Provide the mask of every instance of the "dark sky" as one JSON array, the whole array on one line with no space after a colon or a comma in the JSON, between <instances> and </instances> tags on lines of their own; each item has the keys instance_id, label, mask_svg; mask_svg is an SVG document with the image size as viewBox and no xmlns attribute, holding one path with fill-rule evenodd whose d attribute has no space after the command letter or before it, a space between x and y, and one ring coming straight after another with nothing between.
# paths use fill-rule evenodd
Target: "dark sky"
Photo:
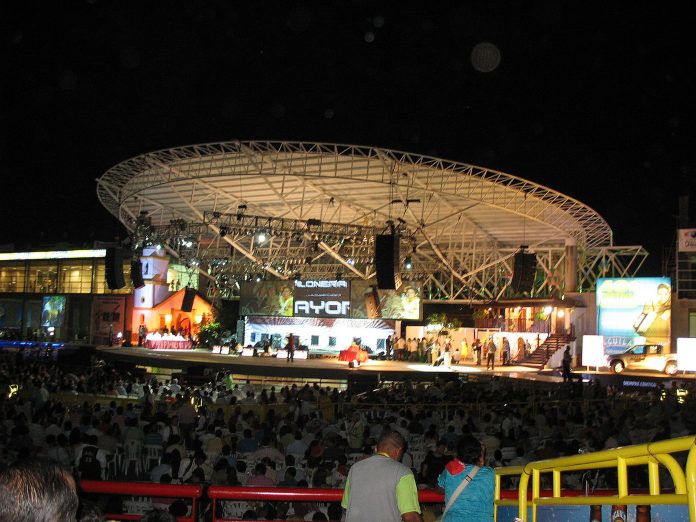
<instances>
[{"instance_id":1,"label":"dark sky","mask_svg":"<svg viewBox=\"0 0 696 522\"><path fill-rule=\"evenodd\" d=\"M591 206L610 223L618 245L642 244L651 252L650 275L659 273L662 247L673 242L679 194L694 194L696 167L694 159L694 44L686 4L665 2L594 5L577 2L417 2L343 2L130 1L31 2L11 0L0 2L0 89L2 194L0 244L14 243L20 248L55 240L110 240L122 230L97 201L95 179L115 163L151 150L207 141L262 139L324 141L388 147L496 168L556 189ZM500 50L501 62L492 72L479 72L471 62L472 49L480 42L491 42Z\"/></svg>"}]
</instances>

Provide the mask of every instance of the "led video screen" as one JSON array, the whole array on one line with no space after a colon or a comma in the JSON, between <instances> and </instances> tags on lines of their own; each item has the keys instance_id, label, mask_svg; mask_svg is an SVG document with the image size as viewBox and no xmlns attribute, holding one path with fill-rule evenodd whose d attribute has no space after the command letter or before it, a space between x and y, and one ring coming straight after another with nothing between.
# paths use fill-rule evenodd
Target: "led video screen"
<instances>
[{"instance_id":1,"label":"led video screen","mask_svg":"<svg viewBox=\"0 0 696 522\"><path fill-rule=\"evenodd\" d=\"M60 328L63 323L66 299L66 296L43 296L41 323L42 327L47 327Z\"/></svg>"},{"instance_id":2,"label":"led video screen","mask_svg":"<svg viewBox=\"0 0 696 522\"><path fill-rule=\"evenodd\" d=\"M352 282L351 291L351 298L352 306L351 317L363 319L412 319L417 320L421 318L421 306L420 289L415 285L406 283L398 290L388 290L378 289L376 281L367 281L357 280Z\"/></svg>"},{"instance_id":3,"label":"led video screen","mask_svg":"<svg viewBox=\"0 0 696 522\"><path fill-rule=\"evenodd\" d=\"M349 318L351 306L350 295L350 282L343 280L307 280L305 281L295 281L294 296L294 317L303 317Z\"/></svg>"},{"instance_id":4,"label":"led video screen","mask_svg":"<svg viewBox=\"0 0 696 522\"><path fill-rule=\"evenodd\" d=\"M246 282L241 285L240 292L240 315L279 316L289 317L293 316L293 302L294 304L292 281L261 281L259 282Z\"/></svg>"}]
</instances>

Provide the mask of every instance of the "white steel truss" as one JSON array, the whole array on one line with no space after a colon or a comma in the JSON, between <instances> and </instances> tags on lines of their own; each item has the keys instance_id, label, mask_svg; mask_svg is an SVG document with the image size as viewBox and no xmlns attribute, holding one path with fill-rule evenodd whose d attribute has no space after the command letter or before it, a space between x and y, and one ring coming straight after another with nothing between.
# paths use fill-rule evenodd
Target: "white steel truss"
<instances>
[{"instance_id":1,"label":"white steel truss","mask_svg":"<svg viewBox=\"0 0 696 522\"><path fill-rule=\"evenodd\" d=\"M97 193L102 204L130 230L134 230L138 215L146 215L153 228L166 240L172 238L166 227L183 222L194 246L181 251L180 245L167 244L172 253L197 259L205 273L215 272L209 261L225 258L230 279L261 271L273 277L329 277L372 278L374 274L374 235L396 229L401 236L401 260L410 255L414 267L402 276L420 281L426 292L435 298L491 300L508 295L513 256L523 244L538 257L538 277L532 292L537 295L592 289L597 278L610 274L633 276L648 255L642 247L614 247L610 227L594 210L571 197L524 179L482 167L386 149L323 143L237 141L180 147L143 154L114 166L97 180ZM564 289L567 243L575 244L578 288ZM260 245L245 220L249 215L268 219L271 238ZM332 224L334 233L318 233L316 223ZM297 223L301 230L287 230L277 224ZM223 222L210 219L210 215L233 216ZM359 238L347 232L358 230L369 231Z\"/></svg>"}]
</instances>

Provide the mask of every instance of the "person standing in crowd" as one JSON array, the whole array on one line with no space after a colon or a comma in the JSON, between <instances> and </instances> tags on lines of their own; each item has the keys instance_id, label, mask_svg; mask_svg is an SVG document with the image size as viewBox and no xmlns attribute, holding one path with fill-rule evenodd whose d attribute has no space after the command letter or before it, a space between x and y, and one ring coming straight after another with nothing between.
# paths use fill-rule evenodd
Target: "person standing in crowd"
<instances>
[{"instance_id":1,"label":"person standing in crowd","mask_svg":"<svg viewBox=\"0 0 696 522\"><path fill-rule=\"evenodd\" d=\"M431 347L431 365L435 366L440 355L440 347L437 341L438 340L433 340Z\"/></svg>"},{"instance_id":2,"label":"person standing in crowd","mask_svg":"<svg viewBox=\"0 0 696 522\"><path fill-rule=\"evenodd\" d=\"M422 362L425 360L426 346L425 338L419 338L417 341L417 360L418 362Z\"/></svg>"},{"instance_id":3,"label":"person standing in crowd","mask_svg":"<svg viewBox=\"0 0 696 522\"><path fill-rule=\"evenodd\" d=\"M495 356L497 348L494 341L492 335L488 340L486 345L487 363L487 369L494 370L495 366Z\"/></svg>"},{"instance_id":4,"label":"person standing in crowd","mask_svg":"<svg viewBox=\"0 0 696 522\"><path fill-rule=\"evenodd\" d=\"M397 359L401 361L405 360L406 342L404 338L402 337L398 337L396 341L396 351Z\"/></svg>"},{"instance_id":5,"label":"person standing in crowd","mask_svg":"<svg viewBox=\"0 0 696 522\"><path fill-rule=\"evenodd\" d=\"M469 347L466 338L463 338L461 342L459 359L458 363L461 364L465 363L468 359L469 355Z\"/></svg>"},{"instance_id":6,"label":"person standing in crowd","mask_svg":"<svg viewBox=\"0 0 696 522\"><path fill-rule=\"evenodd\" d=\"M400 462L406 443L402 435L395 431L388 431L379 438L376 454L353 465L348 475L341 504L347 511L346 522L422 522L421 511L418 499L418 492L413 472Z\"/></svg>"},{"instance_id":7,"label":"person standing in crowd","mask_svg":"<svg viewBox=\"0 0 696 522\"><path fill-rule=\"evenodd\" d=\"M294 362L294 353L295 347L294 345L295 341L292 332L290 332L287 337L288 341L286 345L286 362Z\"/></svg>"},{"instance_id":8,"label":"person standing in crowd","mask_svg":"<svg viewBox=\"0 0 696 522\"><path fill-rule=\"evenodd\" d=\"M412 362L416 361L418 357L417 350L418 352L418 343L416 338L413 338L408 340L408 351L409 355L408 360Z\"/></svg>"},{"instance_id":9,"label":"person standing in crowd","mask_svg":"<svg viewBox=\"0 0 696 522\"><path fill-rule=\"evenodd\" d=\"M510 344L507 338L508 337L503 337L502 344L502 355L503 359L502 364L505 365L510 365L511 357L510 359L511 349Z\"/></svg>"},{"instance_id":10,"label":"person standing in crowd","mask_svg":"<svg viewBox=\"0 0 696 522\"><path fill-rule=\"evenodd\" d=\"M138 326L138 345L140 346L144 346L147 334L147 328L144 323Z\"/></svg>"},{"instance_id":11,"label":"person standing in crowd","mask_svg":"<svg viewBox=\"0 0 696 522\"><path fill-rule=\"evenodd\" d=\"M49 460L30 458L19 463L0 473L0 520L4 521L21 522L54 521L58 522L75 520L79 502L77 493L75 480L65 468Z\"/></svg>"},{"instance_id":12,"label":"person standing in crowd","mask_svg":"<svg viewBox=\"0 0 696 522\"><path fill-rule=\"evenodd\" d=\"M450 340L448 338L445 342L443 350L443 365L448 368L451 366L452 355L451 352L452 348L452 344Z\"/></svg>"},{"instance_id":13,"label":"person standing in crowd","mask_svg":"<svg viewBox=\"0 0 696 522\"><path fill-rule=\"evenodd\" d=\"M457 447L457 458L449 462L438 478L438 485L445 490L445 510L441 518L442 522L468 521L477 522L492 522L494 518L494 499L495 473L493 469L484 465L485 457L485 448L477 439L471 436L466 436L461 439Z\"/></svg>"},{"instance_id":14,"label":"person standing in crowd","mask_svg":"<svg viewBox=\"0 0 696 522\"><path fill-rule=\"evenodd\" d=\"M571 372L571 368L572 356L570 352L570 346L566 345L562 360L562 372L563 382L571 382L572 378Z\"/></svg>"},{"instance_id":15,"label":"person standing in crowd","mask_svg":"<svg viewBox=\"0 0 696 522\"><path fill-rule=\"evenodd\" d=\"M472 344L472 348L475 355L476 361L476 365L479 366L481 365L481 354L482 348L480 340L476 337Z\"/></svg>"}]
</instances>

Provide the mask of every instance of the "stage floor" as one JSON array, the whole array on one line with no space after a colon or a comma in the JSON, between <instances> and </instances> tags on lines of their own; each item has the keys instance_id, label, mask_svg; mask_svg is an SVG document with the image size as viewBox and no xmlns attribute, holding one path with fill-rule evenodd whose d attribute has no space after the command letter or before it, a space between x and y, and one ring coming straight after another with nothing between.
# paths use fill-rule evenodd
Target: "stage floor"
<instances>
[{"instance_id":1,"label":"stage floor","mask_svg":"<svg viewBox=\"0 0 696 522\"><path fill-rule=\"evenodd\" d=\"M437 375L455 375L459 374L496 376L547 382L562 382L559 376L542 373L534 369L522 366L498 366L493 370L486 370L484 366L468 365L454 365L450 368L440 366L436 367L423 363L371 360L354 369L348 367L348 363L327 357L306 359L296 359L292 363L273 357L247 357L213 354L206 350L151 350L140 347L119 347L97 346L98 356L111 361L127 362L137 365L183 370L187 371L194 367L200 367L230 370L238 374L359 380L362 378L388 380L431 380Z\"/></svg>"}]
</instances>

